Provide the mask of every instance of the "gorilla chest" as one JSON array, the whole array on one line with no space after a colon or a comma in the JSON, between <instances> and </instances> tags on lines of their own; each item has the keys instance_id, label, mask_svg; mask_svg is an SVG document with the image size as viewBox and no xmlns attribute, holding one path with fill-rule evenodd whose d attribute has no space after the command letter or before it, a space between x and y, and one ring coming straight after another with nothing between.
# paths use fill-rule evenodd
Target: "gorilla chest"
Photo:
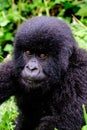
<instances>
[{"instance_id":1,"label":"gorilla chest","mask_svg":"<svg viewBox=\"0 0 87 130\"><path fill-rule=\"evenodd\" d=\"M24 97L17 98L17 101L19 108L23 113L24 114L29 116L31 116L29 115L34 116L35 119L35 115L36 116L40 117L39 116L51 115L52 113L50 105L50 101L48 100L49 101L45 100L44 100L41 98L36 97L35 99L34 97L32 98L31 96L28 96ZM21 98L21 102L20 103L20 98Z\"/></svg>"}]
</instances>

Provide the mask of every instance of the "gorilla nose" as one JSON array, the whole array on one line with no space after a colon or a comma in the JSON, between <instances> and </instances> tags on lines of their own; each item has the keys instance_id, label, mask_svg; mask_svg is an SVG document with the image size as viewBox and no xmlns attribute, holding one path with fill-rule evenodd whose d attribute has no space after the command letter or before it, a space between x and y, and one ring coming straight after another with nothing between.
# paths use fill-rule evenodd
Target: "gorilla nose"
<instances>
[{"instance_id":1,"label":"gorilla nose","mask_svg":"<svg viewBox=\"0 0 87 130\"><path fill-rule=\"evenodd\" d=\"M38 67L35 61L31 61L33 62L29 62L26 66L26 68L30 70L31 71L39 70L38 69Z\"/></svg>"},{"instance_id":2,"label":"gorilla nose","mask_svg":"<svg viewBox=\"0 0 87 130\"><path fill-rule=\"evenodd\" d=\"M37 70L38 69L35 65L31 64L33 65L26 65L26 68L30 70L31 71Z\"/></svg>"}]
</instances>

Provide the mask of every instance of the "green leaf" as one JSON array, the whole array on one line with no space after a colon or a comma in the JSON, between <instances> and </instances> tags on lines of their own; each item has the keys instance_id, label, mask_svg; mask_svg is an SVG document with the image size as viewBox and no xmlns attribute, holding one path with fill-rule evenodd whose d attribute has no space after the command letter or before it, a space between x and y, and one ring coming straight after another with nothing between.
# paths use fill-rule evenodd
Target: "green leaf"
<instances>
[{"instance_id":1,"label":"green leaf","mask_svg":"<svg viewBox=\"0 0 87 130\"><path fill-rule=\"evenodd\" d=\"M7 25L10 21L8 20L6 15L5 12L2 11L0 17L0 26L3 27Z\"/></svg>"},{"instance_id":2,"label":"green leaf","mask_svg":"<svg viewBox=\"0 0 87 130\"><path fill-rule=\"evenodd\" d=\"M83 104L82 107L83 109L84 119L87 126L87 115L85 105Z\"/></svg>"},{"instance_id":3,"label":"green leaf","mask_svg":"<svg viewBox=\"0 0 87 130\"><path fill-rule=\"evenodd\" d=\"M1 55L0 57L0 61L1 63L4 59Z\"/></svg>"},{"instance_id":4,"label":"green leaf","mask_svg":"<svg viewBox=\"0 0 87 130\"><path fill-rule=\"evenodd\" d=\"M6 51L10 53L12 50L13 52L13 46L9 44L6 44L5 49L4 47L4 51Z\"/></svg>"},{"instance_id":5,"label":"green leaf","mask_svg":"<svg viewBox=\"0 0 87 130\"><path fill-rule=\"evenodd\" d=\"M4 34L4 33L0 31L0 36L1 38Z\"/></svg>"},{"instance_id":6,"label":"green leaf","mask_svg":"<svg viewBox=\"0 0 87 130\"><path fill-rule=\"evenodd\" d=\"M13 40L12 33L8 32L6 32L5 35L5 39L6 41L11 40Z\"/></svg>"},{"instance_id":7,"label":"green leaf","mask_svg":"<svg viewBox=\"0 0 87 130\"><path fill-rule=\"evenodd\" d=\"M84 126L83 126L81 130L87 130L87 125L86 125Z\"/></svg>"},{"instance_id":8,"label":"green leaf","mask_svg":"<svg viewBox=\"0 0 87 130\"><path fill-rule=\"evenodd\" d=\"M87 16L87 5L85 6L80 9L79 10L76 14L76 15L83 16L83 17Z\"/></svg>"},{"instance_id":9,"label":"green leaf","mask_svg":"<svg viewBox=\"0 0 87 130\"><path fill-rule=\"evenodd\" d=\"M54 128L54 130L59 130L56 128Z\"/></svg>"},{"instance_id":10,"label":"green leaf","mask_svg":"<svg viewBox=\"0 0 87 130\"><path fill-rule=\"evenodd\" d=\"M67 0L55 0L55 3L59 3L58 4L62 2L65 2Z\"/></svg>"}]
</instances>

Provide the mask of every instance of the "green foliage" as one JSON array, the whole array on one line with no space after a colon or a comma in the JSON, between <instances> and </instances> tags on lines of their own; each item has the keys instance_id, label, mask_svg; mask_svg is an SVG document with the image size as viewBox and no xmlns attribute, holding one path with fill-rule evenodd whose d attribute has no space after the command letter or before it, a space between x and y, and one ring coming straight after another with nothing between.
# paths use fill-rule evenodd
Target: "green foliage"
<instances>
[{"instance_id":1,"label":"green foliage","mask_svg":"<svg viewBox=\"0 0 87 130\"><path fill-rule=\"evenodd\" d=\"M14 39L14 35L17 28L20 23L21 20L23 19L21 15L20 14L19 10L18 10L19 8L20 7L15 4L12 5L12 4L11 0L6 0L8 1L2 1L2 4L0 0L0 8L1 6L0 11L0 55L3 55L4 52L7 52L8 53L12 51L13 50L12 45ZM9 46L9 50L8 48Z\"/></svg>"},{"instance_id":2,"label":"green foliage","mask_svg":"<svg viewBox=\"0 0 87 130\"><path fill-rule=\"evenodd\" d=\"M14 123L16 116L17 118L18 113L17 112L17 108L14 102L14 98L12 96L11 98L0 106L0 130L14 130L15 125L13 125L13 121Z\"/></svg>"},{"instance_id":3,"label":"green foliage","mask_svg":"<svg viewBox=\"0 0 87 130\"><path fill-rule=\"evenodd\" d=\"M82 27L82 26L77 23L73 23L71 24L72 26L72 30L77 42L79 46L79 47L83 48L87 50L87 28Z\"/></svg>"}]
</instances>

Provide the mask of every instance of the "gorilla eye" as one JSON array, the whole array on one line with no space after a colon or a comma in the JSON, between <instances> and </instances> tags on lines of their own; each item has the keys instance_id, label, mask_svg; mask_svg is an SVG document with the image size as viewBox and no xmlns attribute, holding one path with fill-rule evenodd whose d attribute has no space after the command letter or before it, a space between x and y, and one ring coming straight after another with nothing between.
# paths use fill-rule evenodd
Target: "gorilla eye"
<instances>
[{"instance_id":1,"label":"gorilla eye","mask_svg":"<svg viewBox=\"0 0 87 130\"><path fill-rule=\"evenodd\" d=\"M40 58L44 58L48 55L44 54L40 54L39 56Z\"/></svg>"},{"instance_id":2,"label":"gorilla eye","mask_svg":"<svg viewBox=\"0 0 87 130\"><path fill-rule=\"evenodd\" d=\"M31 52L28 50L29 51L25 51L26 56L27 55L31 55Z\"/></svg>"}]
</instances>

